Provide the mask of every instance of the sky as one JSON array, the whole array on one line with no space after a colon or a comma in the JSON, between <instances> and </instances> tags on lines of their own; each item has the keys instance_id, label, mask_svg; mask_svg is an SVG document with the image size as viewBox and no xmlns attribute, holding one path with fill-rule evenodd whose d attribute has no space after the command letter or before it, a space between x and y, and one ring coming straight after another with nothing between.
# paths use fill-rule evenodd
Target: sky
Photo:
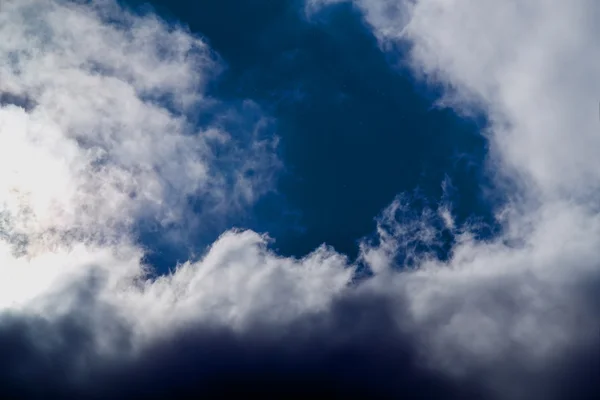
<instances>
[{"instance_id":1,"label":"sky","mask_svg":"<svg viewBox=\"0 0 600 400\"><path fill-rule=\"evenodd\" d=\"M597 24L600 8L593 0L554 1L434 0L154 0L0 0L0 394L21 398L149 398L318 395L334 398L595 399L600 368L600 323L598 316L600 273L600 181L598 101L600 86L593 78L600 65Z\"/></svg>"},{"instance_id":2,"label":"sky","mask_svg":"<svg viewBox=\"0 0 600 400\"><path fill-rule=\"evenodd\" d=\"M423 201L438 203L444 195L442 184L445 180L454 189L446 195L451 196L456 214L463 220L470 217L484 219L489 225L493 224L489 199L485 199L480 185L491 186L481 169L486 151L486 140L478 132L481 121L458 118L452 110L435 107L435 88L428 88L413 79L411 72L401 65L402 55L384 53L380 50L375 35L364 25L359 12L346 3L308 19L298 1L171 1L150 3L154 11L171 21L182 21L194 32L202 36L220 56L226 70L213 82L208 94L230 104L251 100L260 106L263 114L273 119L273 124L268 134L278 136L278 155L283 167L272 182L274 191L260 198L253 207L233 217L228 224L268 232L275 240L274 247L283 255L301 257L324 242L354 259L358 255L358 240L374 232L376 225L374 219L398 194L418 192ZM202 245L210 243L225 225L217 227L201 241ZM150 7L144 2L126 2L135 8L145 10ZM163 258L173 253L165 249ZM232 18L230 23L220 22Z\"/></svg>"}]
</instances>

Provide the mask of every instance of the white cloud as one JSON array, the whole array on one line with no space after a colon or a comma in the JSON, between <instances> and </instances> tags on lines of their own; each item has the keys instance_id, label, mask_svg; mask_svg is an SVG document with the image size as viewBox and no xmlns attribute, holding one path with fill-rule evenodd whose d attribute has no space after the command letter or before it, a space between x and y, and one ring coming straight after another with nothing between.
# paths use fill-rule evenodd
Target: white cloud
<instances>
[{"instance_id":1,"label":"white cloud","mask_svg":"<svg viewBox=\"0 0 600 400\"><path fill-rule=\"evenodd\" d=\"M257 139L238 148L234 137L217 126L198 132L186 117L196 107L211 107L216 100L203 98L204 83L220 67L205 43L181 28L170 27L152 16L139 17L121 10L112 0L85 5L53 0L3 1L0 24L0 58L0 92L5 93L0 110L0 311L26 316L39 315L52 322L75 313L84 305L70 289L85 290L93 279L91 318L105 308L117 313L135 339L136 347L195 323L219 324L240 329L256 323L285 324L308 311L326 310L353 275L345 257L324 246L300 260L279 257L266 249L268 237L251 232L225 232L199 260L182 263L172 274L153 279L143 262L144 250L136 243L131 229L146 219L163 225L190 223L185 197L195 195L212 204L213 212L228 213L253 200L270 186L275 161L272 142ZM244 134L251 139L257 137L266 121L261 119ZM214 159L213 146L224 146L226 159ZM230 172L212 166L231 159ZM107 347L99 327L96 346ZM197 224L212 216L206 212ZM248 110L256 106L246 102Z\"/></svg>"},{"instance_id":2,"label":"white cloud","mask_svg":"<svg viewBox=\"0 0 600 400\"><path fill-rule=\"evenodd\" d=\"M141 17L126 12L110 0L86 4L47 0L3 1L0 16L0 91L3 95L0 107L0 223L2 306L24 300L53 287L55 279L88 266L124 269L135 275L145 270L140 261L143 252L133 244L132 227L143 221L153 221L164 227L192 224L187 202L189 197L200 197L206 205L203 218L234 212L270 188L274 168L278 165L273 150L274 142L262 140L259 135L266 122L264 117L255 125L249 124L244 138L233 138L218 125L200 129L189 120L199 108L214 107L216 100L203 97L204 84L219 71L219 63L205 43L182 28L169 26L152 15ZM227 162L227 170L216 168L214 150L217 146ZM233 109L225 111L224 118L237 118ZM123 251L127 254L125 259L110 254ZM248 170L256 171L255 177L244 174ZM249 102L242 107L255 107Z\"/></svg>"},{"instance_id":3,"label":"white cloud","mask_svg":"<svg viewBox=\"0 0 600 400\"><path fill-rule=\"evenodd\" d=\"M241 176L230 193L220 172L211 167L213 146L231 147L229 135L217 126L198 131L185 117L192 107L206 107L213 101L202 96L204 81L216 72L218 64L204 43L180 28L171 29L152 16L141 18L123 12L110 2L96 2L93 8L66 2L46 1L9 1L3 3L2 23L0 55L5 62L0 66L0 91L25 98L35 105L30 111L8 104L2 107L0 120L2 125L0 197L3 203L4 230L41 240L49 235L76 234L86 238L91 235L115 233L144 218L153 218L164 224L181 220L187 195L213 198L216 205L254 200L253 189L259 193L265 189L257 185L251 188L242 175L246 169L271 162L270 147L257 141L244 156L247 160L232 163L232 170Z\"/></svg>"},{"instance_id":4,"label":"white cloud","mask_svg":"<svg viewBox=\"0 0 600 400\"><path fill-rule=\"evenodd\" d=\"M458 108L483 108L492 120L492 149L501 158L502 166L511 169L511 179L517 173L527 184L536 186L544 196L585 196L594 193L599 171L594 151L598 145L598 83L593 79L600 60L600 53L594 41L598 29L595 23L599 8L594 1L582 0L561 4L551 0L537 0L524 4L520 2L419 0L415 1L393 0L358 0L354 3L364 11L365 18L383 44L390 41L406 41L412 46L411 57L417 75L447 86L449 104Z\"/></svg>"},{"instance_id":5,"label":"white cloud","mask_svg":"<svg viewBox=\"0 0 600 400\"><path fill-rule=\"evenodd\" d=\"M598 232L600 228L597 202L600 167L597 151L600 146L600 124L598 120L600 49L597 45L599 4L590 0L565 1L537 0L527 2L482 0L464 1L430 0L354 0L385 51L391 43L402 42L410 45L410 61L417 77L445 87L445 96L440 102L461 112L484 111L491 121L485 134L490 141L489 169L501 187L506 180L511 183L508 206L497 214L504 227L504 234L489 243L459 240L448 263L426 262L414 273L393 274L398 287L388 282L393 290L406 295L425 347L427 356L447 371L458 371L465 367L472 374L476 368L488 368L509 361L542 369L579 346L591 343L597 334L596 299L585 288L600 277ZM316 12L314 6L338 2L308 1L309 11ZM518 379L512 379L512 387L527 386Z\"/></svg>"}]
</instances>

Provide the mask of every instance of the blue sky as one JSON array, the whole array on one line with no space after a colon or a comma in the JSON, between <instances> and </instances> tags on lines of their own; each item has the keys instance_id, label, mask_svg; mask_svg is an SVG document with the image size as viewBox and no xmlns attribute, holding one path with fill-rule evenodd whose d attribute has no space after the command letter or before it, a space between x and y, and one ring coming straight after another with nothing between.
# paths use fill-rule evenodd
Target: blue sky
<instances>
[{"instance_id":1,"label":"blue sky","mask_svg":"<svg viewBox=\"0 0 600 400\"><path fill-rule=\"evenodd\" d=\"M600 171L598 117L600 82L592 78L600 68L598 1L394 0L249 0L143 2L135 0L4 0L0 7L0 398L96 398L261 397L484 399L591 399L597 397L600 263Z\"/></svg>"},{"instance_id":2,"label":"blue sky","mask_svg":"<svg viewBox=\"0 0 600 400\"><path fill-rule=\"evenodd\" d=\"M211 86L208 94L234 105L248 99L256 102L264 113L273 118L273 124L268 133L280 137L278 152L284 167L277 177L275 191L258 200L255 206L242 211L225 224L268 232L275 240L274 246L281 254L302 257L324 242L353 258L358 254L358 240L375 233L375 219L398 194L413 195L426 204L434 205L442 201L450 202L459 223L470 217L492 225L492 203L497 200L490 195L491 186L483 166L487 144L480 132L485 122L474 118L460 118L452 109L436 107L437 88L415 80L402 53L390 55L381 50L373 33L363 22L360 12L349 4L333 5L308 19L301 1L255 1L245 2L227 1L153 1L151 6L164 18L179 21L206 40L222 59L226 69ZM198 233L210 244L225 226L218 226L216 230ZM172 253L166 248L155 264L172 264ZM482 229L480 234L489 235L489 229ZM415 202L416 212L424 205Z\"/></svg>"}]
</instances>

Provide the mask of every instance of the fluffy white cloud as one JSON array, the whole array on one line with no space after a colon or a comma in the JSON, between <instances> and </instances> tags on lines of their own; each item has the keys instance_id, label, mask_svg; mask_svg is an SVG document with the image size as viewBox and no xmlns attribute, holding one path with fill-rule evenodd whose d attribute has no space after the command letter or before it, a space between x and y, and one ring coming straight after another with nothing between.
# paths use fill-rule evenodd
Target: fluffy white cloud
<instances>
[{"instance_id":1,"label":"fluffy white cloud","mask_svg":"<svg viewBox=\"0 0 600 400\"><path fill-rule=\"evenodd\" d=\"M518 364L541 371L578 347L597 341L596 300L590 288L600 276L599 217L597 204L600 164L596 154L600 144L600 125L598 119L598 95L600 88L594 73L600 68L600 49L595 43L600 32L597 23L600 6L592 0L561 2L549 0L519 1L373 0L354 0L385 51L394 43L408 44L410 61L416 76L445 87L445 95L440 104L454 108L460 113L484 112L491 122L485 133L490 142L489 172L497 178L498 187L507 188L508 204L497 214L505 229L500 237L488 243L474 242L464 235L455 247L450 262L426 261L416 272L396 274L387 284L407 298L428 358L447 372L474 372L476 368L492 369L500 373L515 373ZM314 13L316 8L339 1L308 1L309 10ZM514 391L523 383L512 377Z\"/></svg>"},{"instance_id":2,"label":"fluffy white cloud","mask_svg":"<svg viewBox=\"0 0 600 400\"><path fill-rule=\"evenodd\" d=\"M63 1L3 1L0 16L0 94L0 251L3 263L0 267L1 307L28 300L54 287L56 280L72 272L83 275L91 267L109 268L112 276L131 277L147 270L140 262L144 252L134 244L133 227L142 222L157 223L161 228L190 224L189 198L200 198L206 206L204 218L234 212L270 188L270 179L277 164L272 142L262 140L257 136L265 121L249 124L243 138L234 138L219 125L199 129L189 117L194 117L200 108L213 107L217 101L203 96L205 82L219 72L219 63L205 43L182 28L169 26L152 15L138 16L127 12L111 1L99 1L86 4ZM225 118L235 118L236 109L225 110ZM227 164L225 169L216 167L216 161ZM224 159L215 159L216 147ZM242 107L255 107L250 102Z\"/></svg>"},{"instance_id":3,"label":"fluffy white cloud","mask_svg":"<svg viewBox=\"0 0 600 400\"><path fill-rule=\"evenodd\" d=\"M95 2L93 7L54 1L3 1L0 17L3 41L0 47L0 91L30 104L28 109L5 102L0 112L2 128L0 157L1 161L0 196L2 202L3 230L8 235L25 234L29 241L51 240L49 236L74 237L80 240L99 235L110 235L127 230L131 224L144 218L152 218L164 225L178 222L186 211L185 202L192 195L211 200L215 207L254 199L253 189L259 193L266 188L249 186L243 172L261 163L261 154L264 165L271 161L270 149L261 142L251 143L243 161L232 161L231 172L238 177L232 188L227 187L222 171L212 168L213 147L235 147L228 133L216 126L199 131L186 118L197 107L208 107L213 100L202 98L204 82L218 71L218 63L204 43L181 28L172 29L152 16L138 17L125 13L110 2Z\"/></svg>"},{"instance_id":4,"label":"fluffy white cloud","mask_svg":"<svg viewBox=\"0 0 600 400\"><path fill-rule=\"evenodd\" d=\"M217 72L220 65L204 43L180 27L169 26L150 15L141 17L130 14L111 1L99 1L88 4L49 0L3 1L0 16L0 60L0 90L3 94L0 115L0 310L25 316L40 315L52 322L76 313L83 305L77 294L82 290L91 292L89 315L104 315L101 310L108 309L117 314L139 345L195 323L218 324L239 329L255 323L286 324L308 311L324 310L347 285L353 275L345 257L324 246L300 260L281 258L265 249L270 238L251 232L226 232L197 260L181 264L172 274L152 279L143 260L145 250L136 244L132 229L142 221L155 221L166 230L170 224L189 223L188 196L198 196L220 214L232 212L269 188L272 169L277 166L271 142L258 140L238 145L230 134L217 126L198 131L188 118L200 107L210 107L216 100L203 98L204 82ZM231 161L228 172L214 166L229 159L216 159L212 152L217 145ZM250 140L265 121L259 121L257 126L247 126ZM99 328L97 347L104 339ZM199 224L211 214L202 214Z\"/></svg>"},{"instance_id":5,"label":"fluffy white cloud","mask_svg":"<svg viewBox=\"0 0 600 400\"><path fill-rule=\"evenodd\" d=\"M355 4L364 12L365 18L383 45L391 41L403 41L411 46L410 56L415 72L421 77L447 86L446 104L463 111L475 108L483 109L491 120L490 138L494 157L500 158L500 165L510 177L530 186L526 191L549 197L579 197L592 195L596 189L599 168L594 153L600 141L598 133L598 85L593 78L600 61L600 52L593 42L598 30L595 22L600 8L594 1L582 0L561 4L551 0L535 0L525 4L521 2L417 0L356 0ZM334 2L324 0L307 2L312 6Z\"/></svg>"}]
</instances>

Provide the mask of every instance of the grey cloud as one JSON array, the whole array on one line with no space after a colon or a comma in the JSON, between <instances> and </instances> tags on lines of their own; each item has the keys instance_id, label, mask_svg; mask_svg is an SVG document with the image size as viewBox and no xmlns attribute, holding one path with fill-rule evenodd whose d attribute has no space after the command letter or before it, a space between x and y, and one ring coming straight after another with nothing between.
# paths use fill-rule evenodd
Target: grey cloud
<instances>
[{"instance_id":1,"label":"grey cloud","mask_svg":"<svg viewBox=\"0 0 600 400\"><path fill-rule=\"evenodd\" d=\"M197 396L213 397L258 395L268 398L276 398L306 395L334 398L395 398L399 396L437 398L480 398L474 384L460 385L420 365L403 334L392 319L387 300L381 297L341 298L327 311L307 315L280 329L257 325L236 333L226 326L199 324L186 327L150 344L140 352L131 351L131 335L112 313L95 317L81 310L51 321L39 317L3 316L0 331L0 351L1 359L0 388L5 396L36 398L52 396L58 398L167 398ZM113 352L109 354L98 353L98 341L109 335ZM89 320L97 319L114 328L111 332L99 328Z\"/></svg>"}]
</instances>

